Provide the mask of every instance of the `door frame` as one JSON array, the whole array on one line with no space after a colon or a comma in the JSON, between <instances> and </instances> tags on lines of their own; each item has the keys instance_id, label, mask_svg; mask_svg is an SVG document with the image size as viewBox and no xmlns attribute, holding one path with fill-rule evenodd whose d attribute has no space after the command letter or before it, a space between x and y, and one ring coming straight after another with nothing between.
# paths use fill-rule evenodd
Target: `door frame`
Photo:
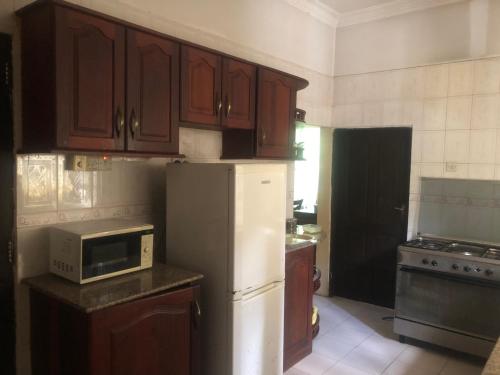
<instances>
[{"instance_id":1,"label":"door frame","mask_svg":"<svg viewBox=\"0 0 500 375\"><path fill-rule=\"evenodd\" d=\"M334 279L333 275L335 271L334 262L335 264L335 247L336 243L335 239L336 231L336 224L334 208L336 204L335 183L336 176L335 165L335 138L337 131L347 131L351 130L355 131L368 130L385 130L398 129L407 130L408 143L410 148L409 151L409 156L407 170L408 185L407 190L408 201L409 201L410 189L411 157L412 153L412 146L413 128L407 126L389 127L379 126L381 127L359 128L336 128L333 133L332 146L332 160L331 187L331 220L330 225L331 233L330 246L329 263L330 267L329 284L329 296L335 296L335 292ZM406 218L403 224L403 228L405 241L408 231L409 202L407 202L407 207Z\"/></svg>"},{"instance_id":2,"label":"door frame","mask_svg":"<svg viewBox=\"0 0 500 375\"><path fill-rule=\"evenodd\" d=\"M3 181L0 185L0 210L1 223L0 228L0 350L0 362L2 366L3 373L10 374L15 374L16 369L15 350L15 319L14 296L14 254L13 241L14 237L15 193L15 164L14 141L13 109L12 100L12 38L10 34L0 33L0 181Z\"/></svg>"}]
</instances>

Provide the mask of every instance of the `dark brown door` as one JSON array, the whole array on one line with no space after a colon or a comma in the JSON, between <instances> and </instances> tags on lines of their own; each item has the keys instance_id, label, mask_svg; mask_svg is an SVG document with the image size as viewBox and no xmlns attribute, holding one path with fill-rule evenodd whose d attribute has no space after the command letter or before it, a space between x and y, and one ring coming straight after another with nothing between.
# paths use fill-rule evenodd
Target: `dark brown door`
<instances>
[{"instance_id":1,"label":"dark brown door","mask_svg":"<svg viewBox=\"0 0 500 375\"><path fill-rule=\"evenodd\" d=\"M227 128L246 129L255 129L255 110L256 66L248 64L228 58L224 58L223 63L222 86L222 91L224 100L223 102L222 125Z\"/></svg>"},{"instance_id":2,"label":"dark brown door","mask_svg":"<svg viewBox=\"0 0 500 375\"><path fill-rule=\"evenodd\" d=\"M411 128L385 128L379 129L336 130L334 134L332 192L332 246L331 250L332 290L335 295L389 307L394 307L397 252L397 245L406 240L407 232L411 148Z\"/></svg>"},{"instance_id":3,"label":"dark brown door","mask_svg":"<svg viewBox=\"0 0 500 375\"><path fill-rule=\"evenodd\" d=\"M312 307L314 252L314 246L286 253L285 270L285 282L284 335L284 370L289 368L306 356L312 352Z\"/></svg>"},{"instance_id":4,"label":"dark brown door","mask_svg":"<svg viewBox=\"0 0 500 375\"><path fill-rule=\"evenodd\" d=\"M127 28L127 150L178 154L178 131L176 115L178 117L179 45L169 40L143 32Z\"/></svg>"},{"instance_id":5,"label":"dark brown door","mask_svg":"<svg viewBox=\"0 0 500 375\"><path fill-rule=\"evenodd\" d=\"M257 116L257 157L284 158L290 158L295 135L294 119L294 115L296 100L296 93L295 82L291 78L266 69L260 69L259 74Z\"/></svg>"},{"instance_id":6,"label":"dark brown door","mask_svg":"<svg viewBox=\"0 0 500 375\"><path fill-rule=\"evenodd\" d=\"M117 24L61 7L55 7L56 19L56 71L57 115L58 129L57 142L59 148L69 148L95 150L124 150L124 141L123 126L125 86L125 29Z\"/></svg>"},{"instance_id":7,"label":"dark brown door","mask_svg":"<svg viewBox=\"0 0 500 375\"><path fill-rule=\"evenodd\" d=\"M155 375L199 375L199 338L191 332L199 329L199 324L197 310L197 301L199 297L199 287L192 287L119 305L101 310L91 315L91 374L96 375L107 374L132 375L142 374Z\"/></svg>"},{"instance_id":8,"label":"dark brown door","mask_svg":"<svg viewBox=\"0 0 500 375\"><path fill-rule=\"evenodd\" d=\"M14 209L13 205L15 188L13 178L15 172L14 168L15 164L13 145L12 87L11 36L5 34L0 34L0 182L0 197L0 214L1 218L0 233L0 353L1 374L15 374L15 335L13 270L12 265L13 252L12 245Z\"/></svg>"},{"instance_id":9,"label":"dark brown door","mask_svg":"<svg viewBox=\"0 0 500 375\"><path fill-rule=\"evenodd\" d=\"M218 55L192 47L186 46L181 46L181 81L180 86L181 106L180 120L185 123L212 127L216 128L220 128L220 117L222 110L221 81L221 62L222 58Z\"/></svg>"}]
</instances>

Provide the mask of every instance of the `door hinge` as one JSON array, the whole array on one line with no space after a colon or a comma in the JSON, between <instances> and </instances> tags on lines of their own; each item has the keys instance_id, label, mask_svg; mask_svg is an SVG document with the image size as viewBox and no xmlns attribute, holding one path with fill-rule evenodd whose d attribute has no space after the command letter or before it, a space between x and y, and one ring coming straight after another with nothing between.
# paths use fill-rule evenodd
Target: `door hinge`
<instances>
[{"instance_id":1,"label":"door hinge","mask_svg":"<svg viewBox=\"0 0 500 375\"><path fill-rule=\"evenodd\" d=\"M13 243L14 242L10 241L8 243L8 262L11 264L13 264L14 256L14 250Z\"/></svg>"}]
</instances>

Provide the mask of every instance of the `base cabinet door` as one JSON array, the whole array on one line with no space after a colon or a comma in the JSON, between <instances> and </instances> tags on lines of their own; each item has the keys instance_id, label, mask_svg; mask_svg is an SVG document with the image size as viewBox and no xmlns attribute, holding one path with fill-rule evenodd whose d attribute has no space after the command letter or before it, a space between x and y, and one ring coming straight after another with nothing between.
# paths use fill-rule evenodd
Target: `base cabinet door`
<instances>
[{"instance_id":1,"label":"base cabinet door","mask_svg":"<svg viewBox=\"0 0 500 375\"><path fill-rule=\"evenodd\" d=\"M192 286L124 303L87 314L72 307L35 291L31 290L32 364L33 374L120 375L201 375L200 356L200 331L199 286Z\"/></svg>"},{"instance_id":2,"label":"base cabinet door","mask_svg":"<svg viewBox=\"0 0 500 375\"><path fill-rule=\"evenodd\" d=\"M312 305L313 283L314 249L314 245L305 248L286 253L285 268L285 284L284 339L284 370L289 368L306 356L312 352Z\"/></svg>"},{"instance_id":3,"label":"base cabinet door","mask_svg":"<svg viewBox=\"0 0 500 375\"><path fill-rule=\"evenodd\" d=\"M131 151L141 151L178 154L178 128L177 128L179 77L179 43L144 32L127 28L127 149Z\"/></svg>"},{"instance_id":4,"label":"base cabinet door","mask_svg":"<svg viewBox=\"0 0 500 375\"><path fill-rule=\"evenodd\" d=\"M291 158L295 136L294 116L296 103L296 84L294 80L282 74L267 69L261 68L259 72L257 102L257 140L256 157L283 158Z\"/></svg>"},{"instance_id":5,"label":"base cabinet door","mask_svg":"<svg viewBox=\"0 0 500 375\"><path fill-rule=\"evenodd\" d=\"M124 136L122 128L124 112L125 84L125 27L105 20L62 7L55 7L55 49L56 91L57 147L65 149L80 149L106 151L119 151L124 149Z\"/></svg>"}]
</instances>

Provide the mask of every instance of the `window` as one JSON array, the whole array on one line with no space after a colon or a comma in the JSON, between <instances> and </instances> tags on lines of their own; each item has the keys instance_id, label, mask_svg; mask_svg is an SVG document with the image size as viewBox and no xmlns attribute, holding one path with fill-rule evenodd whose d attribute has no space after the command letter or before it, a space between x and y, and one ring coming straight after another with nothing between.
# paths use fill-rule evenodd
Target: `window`
<instances>
[{"instance_id":1,"label":"window","mask_svg":"<svg viewBox=\"0 0 500 375\"><path fill-rule=\"evenodd\" d=\"M320 127L305 125L298 125L296 131L296 144L303 143L304 150L303 155L305 160L299 160L295 161L294 194L294 201L302 200L301 210L308 212L314 213L317 202L319 175L320 151Z\"/></svg>"}]
</instances>

